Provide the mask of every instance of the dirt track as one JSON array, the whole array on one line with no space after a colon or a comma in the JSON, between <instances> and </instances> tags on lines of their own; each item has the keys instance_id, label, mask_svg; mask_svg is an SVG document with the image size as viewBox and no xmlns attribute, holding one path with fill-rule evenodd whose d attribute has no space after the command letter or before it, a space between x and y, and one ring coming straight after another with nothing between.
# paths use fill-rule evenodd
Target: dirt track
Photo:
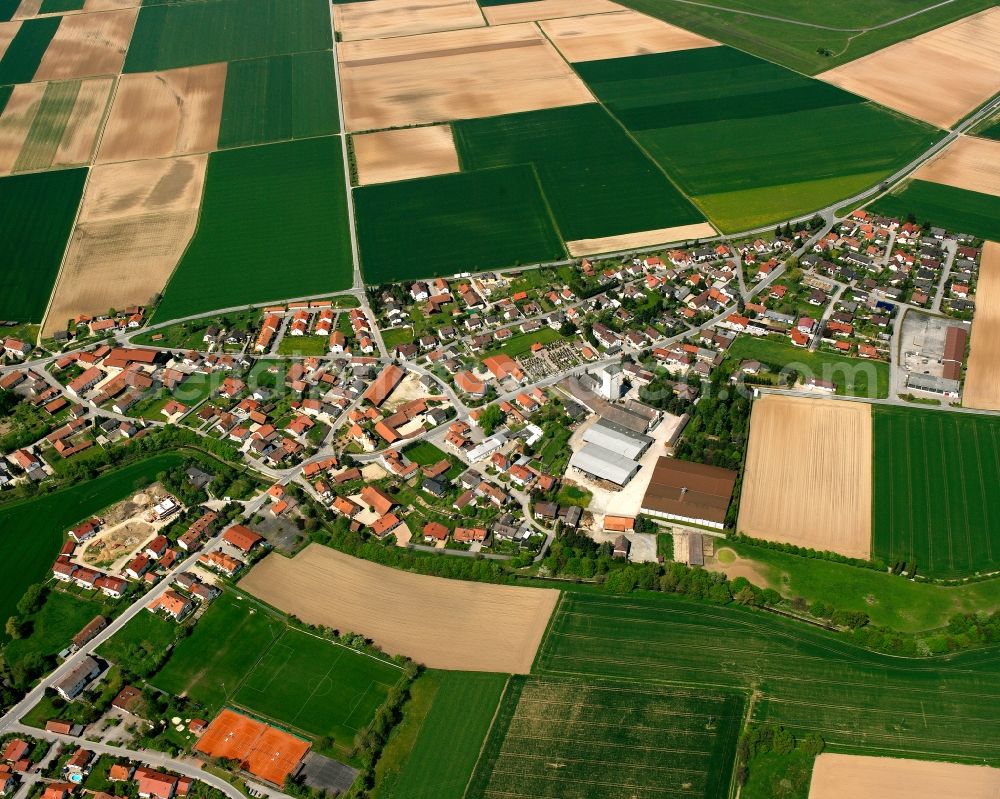
<instances>
[{"instance_id":1,"label":"dirt track","mask_svg":"<svg viewBox=\"0 0 1000 799\"><path fill-rule=\"evenodd\" d=\"M973 322L971 337L971 346L962 398L962 406L986 410L1000 410L1000 243L985 242L976 294L976 311Z\"/></svg>"},{"instance_id":2,"label":"dirt track","mask_svg":"<svg viewBox=\"0 0 1000 799\"><path fill-rule=\"evenodd\" d=\"M822 753L815 760L808 799L996 799L1000 794L1000 769L950 763L904 759Z\"/></svg>"},{"instance_id":3,"label":"dirt track","mask_svg":"<svg viewBox=\"0 0 1000 799\"><path fill-rule=\"evenodd\" d=\"M486 24L475 0L368 0L362 3L337 4L333 6L336 31L340 32L344 41L414 35L424 33L480 27Z\"/></svg>"},{"instance_id":4,"label":"dirt track","mask_svg":"<svg viewBox=\"0 0 1000 799\"><path fill-rule=\"evenodd\" d=\"M872 426L870 406L864 403L766 395L754 402L737 530L751 536L865 559L870 558L872 486Z\"/></svg>"},{"instance_id":5,"label":"dirt track","mask_svg":"<svg viewBox=\"0 0 1000 799\"><path fill-rule=\"evenodd\" d=\"M542 29L569 62L579 62L716 46L718 42L631 10L617 13L555 19L539 23Z\"/></svg>"},{"instance_id":6,"label":"dirt track","mask_svg":"<svg viewBox=\"0 0 1000 799\"><path fill-rule=\"evenodd\" d=\"M311 624L320 624L365 635L390 654L402 653L432 668L511 673L528 673L558 596L558 591L483 584L412 574L360 560L314 543L291 560L276 554L269 555L240 582L240 587L268 603Z\"/></svg>"},{"instance_id":7,"label":"dirt track","mask_svg":"<svg viewBox=\"0 0 1000 799\"><path fill-rule=\"evenodd\" d=\"M523 24L434 33L389 39L346 42L339 47L345 115L348 129L354 132L481 117L592 102L593 98L586 87L533 24Z\"/></svg>"},{"instance_id":8,"label":"dirt track","mask_svg":"<svg viewBox=\"0 0 1000 799\"><path fill-rule=\"evenodd\" d=\"M916 37L888 47L817 76L821 79L914 117L944 128L950 127L1000 90L1000 65L996 56L1000 49L1000 7L994 7Z\"/></svg>"},{"instance_id":9,"label":"dirt track","mask_svg":"<svg viewBox=\"0 0 1000 799\"><path fill-rule=\"evenodd\" d=\"M921 167L912 176L919 179L1000 197L1000 141L989 140L966 136L961 136L933 159Z\"/></svg>"},{"instance_id":10,"label":"dirt track","mask_svg":"<svg viewBox=\"0 0 1000 799\"><path fill-rule=\"evenodd\" d=\"M352 140L357 164L359 184L366 185L457 172L460 168L451 128L447 125L434 126L383 131L355 136Z\"/></svg>"},{"instance_id":11,"label":"dirt track","mask_svg":"<svg viewBox=\"0 0 1000 799\"><path fill-rule=\"evenodd\" d=\"M711 224L704 222L690 225L591 239L573 241L566 243L571 256L577 257L602 253L622 251L641 247L713 237L717 234Z\"/></svg>"},{"instance_id":12,"label":"dirt track","mask_svg":"<svg viewBox=\"0 0 1000 799\"><path fill-rule=\"evenodd\" d=\"M160 72L126 75L122 77L102 140L98 161L102 163L208 152L217 147L227 70L226 62Z\"/></svg>"},{"instance_id":13,"label":"dirt track","mask_svg":"<svg viewBox=\"0 0 1000 799\"><path fill-rule=\"evenodd\" d=\"M133 8L93 14L81 14L64 16L38 67L34 77L34 81L72 79L85 77L115 75L121 71L127 47L137 17L138 9Z\"/></svg>"},{"instance_id":14,"label":"dirt track","mask_svg":"<svg viewBox=\"0 0 1000 799\"><path fill-rule=\"evenodd\" d=\"M624 7L608 0L530 0L526 2L512 3L485 7L482 11L491 25L501 25L563 17L573 17L582 15L597 14L622 11Z\"/></svg>"}]
</instances>

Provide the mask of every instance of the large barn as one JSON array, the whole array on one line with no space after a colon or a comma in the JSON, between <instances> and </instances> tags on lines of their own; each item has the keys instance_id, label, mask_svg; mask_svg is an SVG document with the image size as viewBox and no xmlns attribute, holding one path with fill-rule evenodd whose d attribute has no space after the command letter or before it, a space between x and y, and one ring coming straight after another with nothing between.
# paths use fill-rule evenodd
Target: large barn
<instances>
[{"instance_id":1,"label":"large barn","mask_svg":"<svg viewBox=\"0 0 1000 799\"><path fill-rule=\"evenodd\" d=\"M716 467L676 460L669 457L661 457L655 467L642 502L642 512L655 517L693 523L717 529L723 528L737 477L737 472Z\"/></svg>"}]
</instances>

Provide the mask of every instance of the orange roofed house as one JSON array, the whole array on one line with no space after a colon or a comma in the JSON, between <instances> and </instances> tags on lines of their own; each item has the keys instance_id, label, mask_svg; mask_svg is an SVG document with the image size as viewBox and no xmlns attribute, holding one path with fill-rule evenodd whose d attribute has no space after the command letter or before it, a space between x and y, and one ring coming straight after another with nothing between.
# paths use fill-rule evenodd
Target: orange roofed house
<instances>
[{"instance_id":1,"label":"orange roofed house","mask_svg":"<svg viewBox=\"0 0 1000 799\"><path fill-rule=\"evenodd\" d=\"M223 535L224 540L245 554L250 552L264 540L262 536L250 529L242 525L236 524L229 528Z\"/></svg>"},{"instance_id":2,"label":"orange roofed house","mask_svg":"<svg viewBox=\"0 0 1000 799\"><path fill-rule=\"evenodd\" d=\"M405 373L399 366L392 364L383 370L363 394L363 398L376 407L380 407L404 377Z\"/></svg>"}]
</instances>

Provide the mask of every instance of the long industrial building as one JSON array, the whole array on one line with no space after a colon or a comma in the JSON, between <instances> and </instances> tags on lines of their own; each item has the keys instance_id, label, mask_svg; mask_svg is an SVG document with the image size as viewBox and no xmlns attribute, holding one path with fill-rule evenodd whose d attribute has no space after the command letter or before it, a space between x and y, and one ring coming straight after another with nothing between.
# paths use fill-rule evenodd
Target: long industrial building
<instances>
[{"instance_id":1,"label":"long industrial building","mask_svg":"<svg viewBox=\"0 0 1000 799\"><path fill-rule=\"evenodd\" d=\"M642 512L652 516L697 524L716 529L723 528L737 477L737 472L716 467L676 460L669 457L661 457L657 462L642 502Z\"/></svg>"},{"instance_id":2,"label":"long industrial building","mask_svg":"<svg viewBox=\"0 0 1000 799\"><path fill-rule=\"evenodd\" d=\"M570 466L592 478L606 481L622 486L628 483L640 468L638 461L629 458L619 453L596 444L589 443L573 454L570 460Z\"/></svg>"},{"instance_id":3,"label":"long industrial building","mask_svg":"<svg viewBox=\"0 0 1000 799\"><path fill-rule=\"evenodd\" d=\"M622 455L631 460L637 460L649 447L653 443L654 439L644 434L635 432L623 426L602 418L585 431L582 437L584 442Z\"/></svg>"}]
</instances>

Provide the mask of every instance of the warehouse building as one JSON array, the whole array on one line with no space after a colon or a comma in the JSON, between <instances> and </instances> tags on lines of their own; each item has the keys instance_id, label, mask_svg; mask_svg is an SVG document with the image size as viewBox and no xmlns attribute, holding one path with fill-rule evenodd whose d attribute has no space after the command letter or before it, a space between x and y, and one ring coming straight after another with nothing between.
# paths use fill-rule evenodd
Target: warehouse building
<instances>
[{"instance_id":1,"label":"warehouse building","mask_svg":"<svg viewBox=\"0 0 1000 799\"><path fill-rule=\"evenodd\" d=\"M595 479L609 482L619 486L625 486L638 471L640 467L639 463L617 451L613 451L597 444L589 443L574 453L570 460L569 465L589 477Z\"/></svg>"},{"instance_id":2,"label":"warehouse building","mask_svg":"<svg viewBox=\"0 0 1000 799\"><path fill-rule=\"evenodd\" d=\"M586 444L590 444L622 455L629 460L638 460L655 440L647 435L636 432L602 417L583 434L582 439Z\"/></svg>"},{"instance_id":3,"label":"warehouse building","mask_svg":"<svg viewBox=\"0 0 1000 799\"><path fill-rule=\"evenodd\" d=\"M676 460L669 457L660 457L655 467L642 502L642 512L653 517L692 523L717 529L723 529L737 477L737 472L716 467Z\"/></svg>"}]
</instances>

